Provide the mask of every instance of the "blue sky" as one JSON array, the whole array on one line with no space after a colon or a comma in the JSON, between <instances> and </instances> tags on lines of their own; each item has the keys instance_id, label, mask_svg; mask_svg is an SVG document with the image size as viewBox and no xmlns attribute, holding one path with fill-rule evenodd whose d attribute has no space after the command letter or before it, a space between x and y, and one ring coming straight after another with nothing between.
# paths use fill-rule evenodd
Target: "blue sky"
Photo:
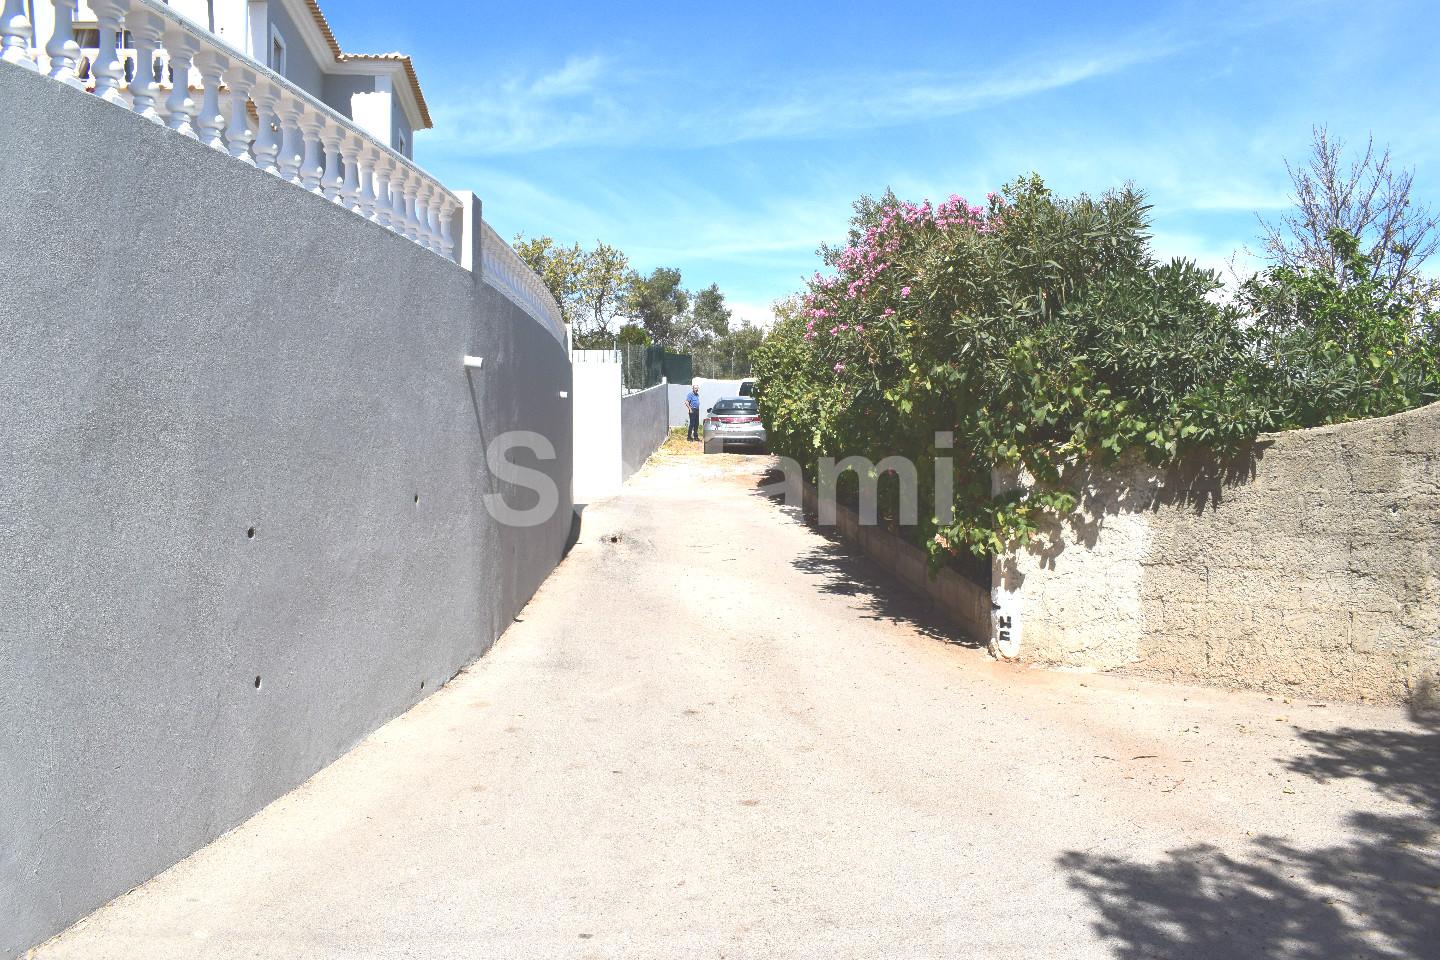
<instances>
[{"instance_id":1,"label":"blue sky","mask_svg":"<svg viewBox=\"0 0 1440 960\"><path fill-rule=\"evenodd\" d=\"M717 282L743 315L758 317L818 267L817 244L842 238L852 199L892 186L904 199L943 198L954 191L976 200L1012 177L1035 169L1060 193L1096 192L1134 180L1154 202L1155 250L1218 266L1257 235L1255 213L1272 215L1288 205L1284 157L1303 157L1315 122L1355 143L1371 132L1416 173L1418 194L1429 203L1440 197L1440 60L1433 51L1440 29L1440 3L1306 0L1186 3L756 2L553 2L540 4L323 0L342 47L367 53L399 49L413 55L437 128L416 137L416 160L455 189L474 189L484 200L486 217L503 235L547 233L565 242L604 240L628 252L635 267L678 266L692 289Z\"/></svg>"}]
</instances>

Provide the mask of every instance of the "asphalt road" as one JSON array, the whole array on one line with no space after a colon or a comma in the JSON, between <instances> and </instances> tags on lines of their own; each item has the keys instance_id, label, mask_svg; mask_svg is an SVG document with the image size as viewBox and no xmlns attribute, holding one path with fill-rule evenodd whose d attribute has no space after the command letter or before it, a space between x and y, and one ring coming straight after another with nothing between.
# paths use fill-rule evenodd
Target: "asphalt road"
<instances>
[{"instance_id":1,"label":"asphalt road","mask_svg":"<svg viewBox=\"0 0 1440 960\"><path fill-rule=\"evenodd\" d=\"M1327 704L1000 664L950 638L925 609L755 489L763 459L664 457L633 479L622 496L586 509L581 541L491 653L433 696L239 829L50 942L37 956L59 958L789 958L1206 958L1440 957L1440 733L1387 708Z\"/></svg>"}]
</instances>

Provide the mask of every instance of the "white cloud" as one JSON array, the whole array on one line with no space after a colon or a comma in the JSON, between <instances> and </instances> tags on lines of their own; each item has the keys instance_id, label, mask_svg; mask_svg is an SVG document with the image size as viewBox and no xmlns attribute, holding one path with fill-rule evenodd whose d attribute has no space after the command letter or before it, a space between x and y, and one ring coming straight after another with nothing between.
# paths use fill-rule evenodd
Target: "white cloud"
<instances>
[{"instance_id":1,"label":"white cloud","mask_svg":"<svg viewBox=\"0 0 1440 960\"><path fill-rule=\"evenodd\" d=\"M982 72L949 72L903 69L884 71L848 70L781 81L772 76L755 74L747 84L719 83L709 74L629 69L599 55L572 58L548 73L486 81L483 87L466 89L434 103L435 129L425 139L429 150L494 155L542 151L558 147L627 146L707 147L764 140L823 138L949 117L1080 83L1167 55L1175 48L1151 36L1139 36L1124 44L1068 58L1045 52L1018 57Z\"/></svg>"}]
</instances>

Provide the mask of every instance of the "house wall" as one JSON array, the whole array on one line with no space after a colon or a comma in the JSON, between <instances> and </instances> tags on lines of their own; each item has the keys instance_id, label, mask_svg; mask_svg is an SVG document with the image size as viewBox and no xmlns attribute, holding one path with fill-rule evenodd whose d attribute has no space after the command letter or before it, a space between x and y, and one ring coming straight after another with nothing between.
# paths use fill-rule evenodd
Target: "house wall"
<instances>
[{"instance_id":1,"label":"house wall","mask_svg":"<svg viewBox=\"0 0 1440 960\"><path fill-rule=\"evenodd\" d=\"M321 98L327 105L353 120L355 116L352 98L357 94L370 94L374 91L376 78L372 76L336 74L326 74L323 79L323 94Z\"/></svg>"},{"instance_id":2,"label":"house wall","mask_svg":"<svg viewBox=\"0 0 1440 960\"><path fill-rule=\"evenodd\" d=\"M300 783L483 654L561 557L570 528L570 363L556 337L470 272L323 199L86 94L0 62L0 182L10 185L0 226L0 262L12 265L0 303L0 607L0 957L11 957L184 857ZM556 459L535 462L557 487L561 507L539 527L504 527L490 518L484 497L499 493L523 510L536 495L501 481L487 465L486 444L510 430L533 430L554 442ZM462 369L463 354L484 356L482 370Z\"/></svg>"},{"instance_id":3,"label":"house wall","mask_svg":"<svg viewBox=\"0 0 1440 960\"><path fill-rule=\"evenodd\" d=\"M1326 698L1400 701L1422 695L1440 679L1440 404L1396 416L1262 437L1246 457L1228 466L1203 457L1164 472L1134 462L1113 470L1085 470L1070 479L1083 496L1075 522L1048 527L1045 538L994 567L995 605L1018 622L1019 658L1047 663L1133 671Z\"/></svg>"},{"instance_id":4,"label":"house wall","mask_svg":"<svg viewBox=\"0 0 1440 960\"><path fill-rule=\"evenodd\" d=\"M643 465L654 451L663 443L668 433L667 403L668 385L663 383L654 387L625 396L621 399L622 480L627 479Z\"/></svg>"},{"instance_id":5,"label":"house wall","mask_svg":"<svg viewBox=\"0 0 1440 960\"><path fill-rule=\"evenodd\" d=\"M397 100L392 86L390 97L390 106L391 122L389 134L389 144L408 158L413 159L414 147L414 136L412 128L401 105Z\"/></svg>"},{"instance_id":6,"label":"house wall","mask_svg":"<svg viewBox=\"0 0 1440 960\"><path fill-rule=\"evenodd\" d=\"M272 0L266 4L267 23L280 31L286 44L286 78L318 99L324 99L324 69L305 42L300 29L282 2ZM259 48L260 56L254 58L268 65L268 30L265 46Z\"/></svg>"}]
</instances>

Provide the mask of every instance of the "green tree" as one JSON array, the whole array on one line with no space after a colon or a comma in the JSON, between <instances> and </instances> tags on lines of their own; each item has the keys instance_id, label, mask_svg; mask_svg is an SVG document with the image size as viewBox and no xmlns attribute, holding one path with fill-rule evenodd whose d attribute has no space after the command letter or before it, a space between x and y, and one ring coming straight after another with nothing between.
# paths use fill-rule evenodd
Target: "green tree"
<instances>
[{"instance_id":1,"label":"green tree","mask_svg":"<svg viewBox=\"0 0 1440 960\"><path fill-rule=\"evenodd\" d=\"M619 250L597 240L596 247L585 252L578 279L577 288L578 313L577 334L588 340L605 340L611 336L613 326L628 296L631 273L627 256Z\"/></svg>"},{"instance_id":2,"label":"green tree","mask_svg":"<svg viewBox=\"0 0 1440 960\"><path fill-rule=\"evenodd\" d=\"M683 331L690 303L689 295L681 285L681 274L678 269L661 267L654 270L647 276L631 275L628 295L625 302L625 313L634 321L642 325L654 343L672 348L676 346L677 332Z\"/></svg>"},{"instance_id":3,"label":"green tree","mask_svg":"<svg viewBox=\"0 0 1440 960\"><path fill-rule=\"evenodd\" d=\"M617 343L623 346L631 346L648 347L652 345L652 339L641 325L634 323L626 323L619 329L616 339Z\"/></svg>"},{"instance_id":4,"label":"green tree","mask_svg":"<svg viewBox=\"0 0 1440 960\"><path fill-rule=\"evenodd\" d=\"M515 236L513 246L520 257L548 288L560 309L563 321L572 326L584 307L580 295L587 254L578 243L568 247L559 246L550 236L527 238L522 233Z\"/></svg>"}]
</instances>

